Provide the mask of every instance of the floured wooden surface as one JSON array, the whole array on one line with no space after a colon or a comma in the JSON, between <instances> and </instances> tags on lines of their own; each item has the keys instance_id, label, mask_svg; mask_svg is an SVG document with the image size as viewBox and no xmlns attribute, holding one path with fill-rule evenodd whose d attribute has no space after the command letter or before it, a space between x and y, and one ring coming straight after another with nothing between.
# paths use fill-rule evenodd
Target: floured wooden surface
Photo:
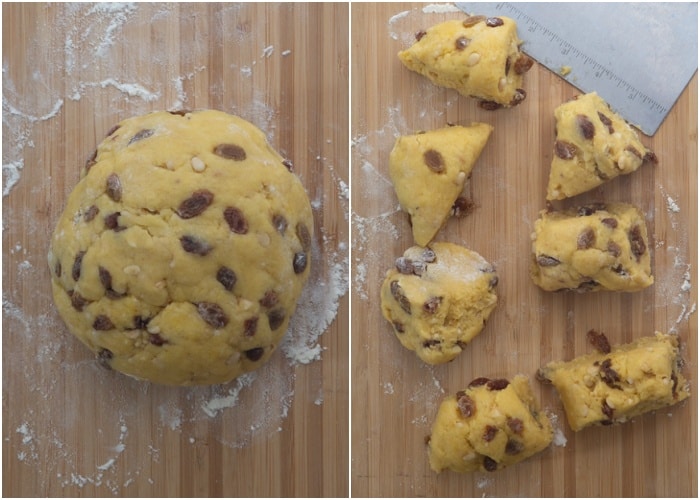
<instances>
[{"instance_id":1,"label":"floured wooden surface","mask_svg":"<svg viewBox=\"0 0 700 500\"><path fill-rule=\"evenodd\" d=\"M525 76L526 100L516 108L491 112L480 110L474 101L437 87L403 67L395 54L412 43L416 32L442 20L465 16L444 4L352 4L352 236L353 240L351 293L353 313L352 336L352 440L351 485L354 496L697 496L697 74L655 137L641 140L659 156L659 167L646 167L558 206L606 200L631 202L644 211L650 233L655 284L641 293L544 293L531 283L528 273L531 231L539 211L545 207L545 191L554 138L554 108L578 92L565 81L536 64ZM473 171L467 190L477 207L466 219L452 219L436 238L457 243L476 251L495 265L499 275L499 302L484 330L455 361L446 365L429 367L400 345L379 308L379 289L385 272L412 242L407 216L400 212L388 175L388 157L396 137L453 123L465 125L476 120L496 127ZM693 396L686 402L622 426L593 428L575 434L569 429L555 391L534 380L536 369L553 359L566 359L590 351L585 332L593 328L605 332L612 343L623 343L658 330L677 333L681 339ZM442 397L462 389L475 377L511 377L519 372L529 376L536 395L556 429L554 442L545 452L513 467L493 474L477 473L462 476L448 471L437 476L429 467L424 443Z\"/></svg>"},{"instance_id":2,"label":"floured wooden surface","mask_svg":"<svg viewBox=\"0 0 700 500\"><path fill-rule=\"evenodd\" d=\"M3 8L3 494L11 496L342 496L348 495L348 354L347 350L349 234L347 95L348 5L235 4L12 4ZM240 115L265 131L272 146L292 160L312 203L317 235L313 251L313 273L284 343L267 366L224 386L180 389L151 385L99 369L90 352L68 333L53 307L46 254L51 231L86 159L112 125L125 118L155 110L214 108Z\"/></svg>"}]
</instances>

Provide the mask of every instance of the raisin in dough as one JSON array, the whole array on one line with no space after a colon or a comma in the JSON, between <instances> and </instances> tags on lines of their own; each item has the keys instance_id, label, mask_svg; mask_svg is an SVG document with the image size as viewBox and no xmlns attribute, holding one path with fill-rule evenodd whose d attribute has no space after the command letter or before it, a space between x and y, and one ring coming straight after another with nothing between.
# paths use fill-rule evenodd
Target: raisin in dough
<instances>
[{"instance_id":1,"label":"raisin in dough","mask_svg":"<svg viewBox=\"0 0 700 500\"><path fill-rule=\"evenodd\" d=\"M396 336L404 347L415 352L425 363L438 364L450 361L460 354L470 340L481 332L489 316L497 304L495 289L498 279L493 267L477 253L452 243L434 243L428 248L414 246L406 250L403 256L397 259L395 267L387 272L381 290L381 306L384 317L392 324Z\"/></svg>"},{"instance_id":2,"label":"raisin in dough","mask_svg":"<svg viewBox=\"0 0 700 500\"><path fill-rule=\"evenodd\" d=\"M533 61L519 50L520 42L515 21L506 17L471 16L464 20L451 20L438 24L416 34L416 41L412 46L398 53L399 60L409 69L426 77L439 86L455 89L461 94L479 99L486 110L517 105L525 99L527 93L522 89L523 74L531 68Z\"/></svg>"},{"instance_id":3,"label":"raisin in dough","mask_svg":"<svg viewBox=\"0 0 700 500\"><path fill-rule=\"evenodd\" d=\"M581 291L594 291L603 290L632 292L641 290L653 284L646 224L642 212L632 205L620 203L600 203L569 209L565 211L542 211L532 234L532 253L531 276L535 284L547 291L574 289Z\"/></svg>"},{"instance_id":4,"label":"raisin in dough","mask_svg":"<svg viewBox=\"0 0 700 500\"><path fill-rule=\"evenodd\" d=\"M187 385L222 383L262 365L270 356L283 335L309 273L313 223L310 204L301 182L291 171L291 164L272 149L259 129L240 118L216 111L206 110L188 113L157 112L123 121L102 141L68 200L52 239L49 256L55 305L71 332L96 353L101 363L138 378L164 384Z\"/></svg>"},{"instance_id":5,"label":"raisin in dough","mask_svg":"<svg viewBox=\"0 0 700 500\"><path fill-rule=\"evenodd\" d=\"M635 130L618 115L611 110L606 102L594 92L577 97L557 107L554 112L556 121L556 136L546 197L550 200L561 200L590 190L618 176L635 172L644 162L657 163L656 155L641 143Z\"/></svg>"},{"instance_id":6,"label":"raisin in dough","mask_svg":"<svg viewBox=\"0 0 700 500\"><path fill-rule=\"evenodd\" d=\"M438 410L428 443L428 452L431 469L438 473L447 469L462 473L476 471L494 471L517 463L547 448L553 439L553 430L549 419L541 412L532 392L527 377L517 374L512 380L479 378L472 381L466 389L444 399Z\"/></svg>"},{"instance_id":7,"label":"raisin in dough","mask_svg":"<svg viewBox=\"0 0 700 500\"><path fill-rule=\"evenodd\" d=\"M567 362L550 362L539 370L538 375L541 380L552 383L560 396L570 426L575 432L592 425L607 425L623 422L635 416L675 404L689 397L688 383L680 371L681 362L678 336L656 332L655 336L643 337L634 342L610 348L606 339L604 348L597 352L581 356Z\"/></svg>"},{"instance_id":8,"label":"raisin in dough","mask_svg":"<svg viewBox=\"0 0 700 500\"><path fill-rule=\"evenodd\" d=\"M463 190L467 179L491 134L493 127L482 123L476 123L469 126L452 126L413 135L402 136L397 139L390 154L389 167L390 177L402 209L408 213L411 219L412 231L415 242L421 246L427 245L454 211L455 203Z\"/></svg>"}]
</instances>

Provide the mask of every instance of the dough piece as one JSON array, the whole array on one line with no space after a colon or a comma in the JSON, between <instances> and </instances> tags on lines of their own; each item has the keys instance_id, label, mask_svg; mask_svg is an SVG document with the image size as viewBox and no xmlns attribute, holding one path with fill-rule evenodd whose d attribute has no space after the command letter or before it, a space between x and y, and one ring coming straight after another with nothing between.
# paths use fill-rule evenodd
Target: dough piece
<instances>
[{"instance_id":1,"label":"dough piece","mask_svg":"<svg viewBox=\"0 0 700 500\"><path fill-rule=\"evenodd\" d=\"M460 126L447 127L414 135L402 136L398 138L390 154L389 167L390 176L402 209L410 215L414 240L419 246L425 246L430 242L451 214L455 212L455 203L462 192L465 184L493 129L489 124L475 123L468 127Z\"/></svg>"},{"instance_id":2,"label":"dough piece","mask_svg":"<svg viewBox=\"0 0 700 500\"><path fill-rule=\"evenodd\" d=\"M556 129L556 136L547 191L547 200L561 200L590 190L620 175L629 174L636 170L645 162L656 164L658 161L654 153L642 144L635 130L618 115L611 110L606 102L594 92L574 98L555 109Z\"/></svg>"},{"instance_id":3,"label":"dough piece","mask_svg":"<svg viewBox=\"0 0 700 500\"><path fill-rule=\"evenodd\" d=\"M108 134L84 169L53 234L48 259L52 274L53 296L59 312L71 332L95 352L102 364L138 378L164 384L185 385L224 383L265 363L285 332L310 271L310 250L313 234L313 219L309 201L300 180L291 172L291 164L272 149L259 129L242 119L217 111L206 110L183 113L156 112L122 121Z\"/></svg>"},{"instance_id":4,"label":"dough piece","mask_svg":"<svg viewBox=\"0 0 700 500\"><path fill-rule=\"evenodd\" d=\"M644 337L632 343L618 346L611 349L606 339L601 341L601 333L589 332L589 336L601 352L584 355L567 362L550 362L538 371L538 375L541 380L552 383L559 394L571 429L577 431L592 425L607 425L623 422L638 415L672 405L689 397L689 385L679 370L682 363L680 356L678 336L658 332L653 336Z\"/></svg>"},{"instance_id":5,"label":"dough piece","mask_svg":"<svg viewBox=\"0 0 700 500\"><path fill-rule=\"evenodd\" d=\"M384 317L392 324L396 336L404 347L415 352L425 362L431 364L445 363L454 359L483 328L497 301L495 290L498 278L493 267L477 253L452 243L433 243L429 248L411 247L396 262L395 268L388 271L381 289L381 306Z\"/></svg>"},{"instance_id":6,"label":"dough piece","mask_svg":"<svg viewBox=\"0 0 700 500\"><path fill-rule=\"evenodd\" d=\"M493 109L517 105L525 99L527 93L522 89L523 74L531 68L533 61L519 50L521 42L517 35L517 27L515 21L507 17L471 16L463 20L451 20L438 24L416 34L416 42L409 48L398 53L398 57L406 67L428 78L438 86L456 89L460 94L480 99L482 108Z\"/></svg>"},{"instance_id":7,"label":"dough piece","mask_svg":"<svg viewBox=\"0 0 700 500\"><path fill-rule=\"evenodd\" d=\"M448 469L458 472L486 471L491 472L517 463L545 449L553 441L553 430L549 419L541 412L532 392L527 377L517 374L512 380L479 378L472 381L466 389L444 399L439 408L428 443L428 452L431 469L438 472Z\"/></svg>"},{"instance_id":8,"label":"dough piece","mask_svg":"<svg viewBox=\"0 0 700 500\"><path fill-rule=\"evenodd\" d=\"M574 289L581 291L594 291L603 290L632 292L641 290L653 284L647 233L644 217L640 210L631 205L620 203L598 203L562 211L542 211L533 232L531 276L535 284L547 291Z\"/></svg>"}]
</instances>

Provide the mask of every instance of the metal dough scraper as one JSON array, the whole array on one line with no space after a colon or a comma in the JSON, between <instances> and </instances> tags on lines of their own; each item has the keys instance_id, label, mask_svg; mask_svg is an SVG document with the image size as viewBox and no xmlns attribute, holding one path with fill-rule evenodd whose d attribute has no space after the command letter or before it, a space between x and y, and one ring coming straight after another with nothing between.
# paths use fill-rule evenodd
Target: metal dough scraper
<instances>
[{"instance_id":1,"label":"metal dough scraper","mask_svg":"<svg viewBox=\"0 0 700 500\"><path fill-rule=\"evenodd\" d=\"M585 93L595 91L610 104L611 108L650 137L655 133L698 68L698 7L697 3L495 3L454 3L461 10L469 14L510 17L518 23L518 34L523 41L522 50L539 62Z\"/></svg>"}]
</instances>

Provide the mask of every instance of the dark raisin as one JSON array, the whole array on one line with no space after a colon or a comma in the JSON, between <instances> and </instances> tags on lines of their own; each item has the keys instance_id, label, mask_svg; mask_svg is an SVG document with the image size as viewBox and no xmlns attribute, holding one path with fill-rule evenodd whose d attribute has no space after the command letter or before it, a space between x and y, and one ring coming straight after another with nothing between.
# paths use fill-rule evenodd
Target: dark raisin
<instances>
[{"instance_id":1,"label":"dark raisin","mask_svg":"<svg viewBox=\"0 0 700 500\"><path fill-rule=\"evenodd\" d=\"M398 302L400 306L407 314L411 314L411 305L402 288L397 281L392 281L390 284L390 289L392 297Z\"/></svg>"},{"instance_id":2,"label":"dark raisin","mask_svg":"<svg viewBox=\"0 0 700 500\"><path fill-rule=\"evenodd\" d=\"M208 253L214 248L205 241L193 236L189 235L185 235L180 238L181 246L185 252L192 253L197 255L204 256L208 254Z\"/></svg>"},{"instance_id":3,"label":"dark raisin","mask_svg":"<svg viewBox=\"0 0 700 500\"><path fill-rule=\"evenodd\" d=\"M639 262L640 258L646 251L646 245L640 228L637 224L629 231L628 237L633 255L636 257L637 262Z\"/></svg>"},{"instance_id":4,"label":"dark raisin","mask_svg":"<svg viewBox=\"0 0 700 500\"><path fill-rule=\"evenodd\" d=\"M306 270L307 266L307 254L304 252L296 252L293 258L293 269L296 274L301 274Z\"/></svg>"},{"instance_id":5,"label":"dark raisin","mask_svg":"<svg viewBox=\"0 0 700 500\"><path fill-rule=\"evenodd\" d=\"M592 140L595 134L595 126L587 116L582 114L578 114L576 118L577 126L578 124L579 131L584 138L588 140Z\"/></svg>"},{"instance_id":6,"label":"dark raisin","mask_svg":"<svg viewBox=\"0 0 700 500\"><path fill-rule=\"evenodd\" d=\"M609 424L608 425L612 423L614 411L613 410L607 403L608 402L604 400L602 404L602 411L604 415L608 418L608 421L601 423L607 424Z\"/></svg>"},{"instance_id":7,"label":"dark raisin","mask_svg":"<svg viewBox=\"0 0 700 500\"><path fill-rule=\"evenodd\" d=\"M609 134L613 134L615 132L614 129L613 124L611 119L602 113L598 111L598 116L602 124L605 125L609 133Z\"/></svg>"},{"instance_id":8,"label":"dark raisin","mask_svg":"<svg viewBox=\"0 0 700 500\"><path fill-rule=\"evenodd\" d=\"M483 462L483 466L486 471L491 472L496 471L498 467L498 463L494 460L488 456L484 456Z\"/></svg>"},{"instance_id":9,"label":"dark raisin","mask_svg":"<svg viewBox=\"0 0 700 500\"><path fill-rule=\"evenodd\" d=\"M292 161L288 159L284 159L282 162L282 163L287 169L290 173L294 171L293 161L292 163Z\"/></svg>"},{"instance_id":10,"label":"dark raisin","mask_svg":"<svg viewBox=\"0 0 700 500\"><path fill-rule=\"evenodd\" d=\"M463 36L461 36L455 40L455 48L460 51L465 49L469 44L471 40Z\"/></svg>"},{"instance_id":11,"label":"dark raisin","mask_svg":"<svg viewBox=\"0 0 700 500\"><path fill-rule=\"evenodd\" d=\"M619 375L611 366L611 359L607 358L600 365L599 372L601 379L610 387L616 389L621 389L620 385L617 383L621 380Z\"/></svg>"},{"instance_id":12,"label":"dark raisin","mask_svg":"<svg viewBox=\"0 0 700 500\"><path fill-rule=\"evenodd\" d=\"M480 108L489 111L493 111L501 108L503 106L495 101L481 100L478 104Z\"/></svg>"},{"instance_id":13,"label":"dark raisin","mask_svg":"<svg viewBox=\"0 0 700 500\"><path fill-rule=\"evenodd\" d=\"M506 58L505 66L505 70L504 72L506 76L509 72L512 64L510 56Z\"/></svg>"},{"instance_id":14,"label":"dark raisin","mask_svg":"<svg viewBox=\"0 0 700 500\"><path fill-rule=\"evenodd\" d=\"M442 343L442 341L437 339L431 339L424 341L422 344L424 348L429 348L433 347L438 346Z\"/></svg>"},{"instance_id":15,"label":"dark raisin","mask_svg":"<svg viewBox=\"0 0 700 500\"><path fill-rule=\"evenodd\" d=\"M248 223L246 219L241 210L235 207L229 206L224 211L224 218L228 224L231 231L238 234L246 234L248 231Z\"/></svg>"},{"instance_id":16,"label":"dark raisin","mask_svg":"<svg viewBox=\"0 0 700 500\"><path fill-rule=\"evenodd\" d=\"M455 201L451 209L452 215L459 218L464 217L472 213L476 207L475 203L471 200L463 196L459 196Z\"/></svg>"},{"instance_id":17,"label":"dark raisin","mask_svg":"<svg viewBox=\"0 0 700 500\"><path fill-rule=\"evenodd\" d=\"M147 138L153 135L155 131L154 129L142 129L133 136L129 141L127 145L131 145L133 143Z\"/></svg>"},{"instance_id":18,"label":"dark raisin","mask_svg":"<svg viewBox=\"0 0 700 500\"><path fill-rule=\"evenodd\" d=\"M283 215L279 214L275 214L272 218L272 224L279 234L284 235L288 226L288 221Z\"/></svg>"},{"instance_id":19,"label":"dark raisin","mask_svg":"<svg viewBox=\"0 0 700 500\"><path fill-rule=\"evenodd\" d=\"M485 24L490 27L498 27L503 25L504 21L499 17L490 17L486 19Z\"/></svg>"},{"instance_id":20,"label":"dark raisin","mask_svg":"<svg viewBox=\"0 0 700 500\"><path fill-rule=\"evenodd\" d=\"M490 382L490 379L485 377L480 377L473 380L468 384L468 388L471 388L480 386L485 385L489 382Z\"/></svg>"},{"instance_id":21,"label":"dark raisin","mask_svg":"<svg viewBox=\"0 0 700 500\"><path fill-rule=\"evenodd\" d=\"M113 358L113 354L110 350L105 348L101 348L98 352L97 357L98 362L103 368L111 369L110 363Z\"/></svg>"},{"instance_id":22,"label":"dark raisin","mask_svg":"<svg viewBox=\"0 0 700 500\"><path fill-rule=\"evenodd\" d=\"M273 307L278 304L279 298L277 294L274 290L269 290L265 292L263 297L259 300L259 304L264 307L269 308Z\"/></svg>"},{"instance_id":23,"label":"dark raisin","mask_svg":"<svg viewBox=\"0 0 700 500\"><path fill-rule=\"evenodd\" d=\"M422 276L424 272L425 272L427 268L427 264L423 261L413 261L412 264L412 273L417 276Z\"/></svg>"},{"instance_id":24,"label":"dark raisin","mask_svg":"<svg viewBox=\"0 0 700 500\"><path fill-rule=\"evenodd\" d=\"M402 322L397 321L393 321L392 324L394 328L397 333L405 333L405 327Z\"/></svg>"},{"instance_id":25,"label":"dark raisin","mask_svg":"<svg viewBox=\"0 0 700 500\"><path fill-rule=\"evenodd\" d=\"M429 314L435 314L437 311L442 301L443 297L432 297L426 301L423 305L423 311Z\"/></svg>"},{"instance_id":26,"label":"dark raisin","mask_svg":"<svg viewBox=\"0 0 700 500\"><path fill-rule=\"evenodd\" d=\"M83 310L84 306L90 302L82 296L76 291L70 291L69 294L71 300L71 304L73 308L80 312Z\"/></svg>"},{"instance_id":27,"label":"dark raisin","mask_svg":"<svg viewBox=\"0 0 700 500\"><path fill-rule=\"evenodd\" d=\"M413 260L403 256L396 259L395 264L396 269L402 274L407 274L405 275L413 274Z\"/></svg>"},{"instance_id":28,"label":"dark raisin","mask_svg":"<svg viewBox=\"0 0 700 500\"><path fill-rule=\"evenodd\" d=\"M149 336L149 342L154 345L157 346L161 346L169 342L160 335L161 334L155 333L150 333Z\"/></svg>"},{"instance_id":29,"label":"dark raisin","mask_svg":"<svg viewBox=\"0 0 700 500\"><path fill-rule=\"evenodd\" d=\"M601 220L601 223L606 226L612 229L614 229L618 226L618 222L617 219L610 217L606 217Z\"/></svg>"},{"instance_id":30,"label":"dark raisin","mask_svg":"<svg viewBox=\"0 0 700 500\"><path fill-rule=\"evenodd\" d=\"M473 15L475 16L470 16L466 18L463 22L463 26L468 28L469 27L473 26L486 19L486 17L482 15Z\"/></svg>"},{"instance_id":31,"label":"dark raisin","mask_svg":"<svg viewBox=\"0 0 700 500\"><path fill-rule=\"evenodd\" d=\"M524 429L524 424L522 420L518 418L514 417L508 417L506 422L511 431L516 434L521 435Z\"/></svg>"},{"instance_id":32,"label":"dark raisin","mask_svg":"<svg viewBox=\"0 0 700 500\"><path fill-rule=\"evenodd\" d=\"M643 157L641 153L633 146L631 145L629 145L625 147L624 150L629 152L640 159L644 158Z\"/></svg>"},{"instance_id":33,"label":"dark raisin","mask_svg":"<svg viewBox=\"0 0 700 500\"><path fill-rule=\"evenodd\" d=\"M211 326L215 328L221 328L227 325L229 321L228 316L220 306L216 304L208 302L201 302L197 304L197 310L202 319Z\"/></svg>"},{"instance_id":34,"label":"dark raisin","mask_svg":"<svg viewBox=\"0 0 700 500\"><path fill-rule=\"evenodd\" d=\"M427 33L423 30L419 30L419 31L415 33L415 37L416 41L420 41Z\"/></svg>"},{"instance_id":35,"label":"dark raisin","mask_svg":"<svg viewBox=\"0 0 700 500\"><path fill-rule=\"evenodd\" d=\"M524 447L523 443L517 440L509 439L507 442L505 450L506 454L511 455L516 455L523 451Z\"/></svg>"},{"instance_id":36,"label":"dark raisin","mask_svg":"<svg viewBox=\"0 0 700 500\"><path fill-rule=\"evenodd\" d=\"M226 159L230 159L236 161L244 161L247 156L245 150L241 147L237 145L233 144L219 144L214 148L213 153L217 155Z\"/></svg>"},{"instance_id":37,"label":"dark raisin","mask_svg":"<svg viewBox=\"0 0 700 500\"><path fill-rule=\"evenodd\" d=\"M104 288L108 290L112 288L112 277L110 272L105 268L99 265L98 269L98 273L100 281Z\"/></svg>"},{"instance_id":38,"label":"dark raisin","mask_svg":"<svg viewBox=\"0 0 700 500\"><path fill-rule=\"evenodd\" d=\"M89 222L93 220L98 214L99 212L99 208L95 205L91 205L85 212L83 216L85 222Z\"/></svg>"},{"instance_id":39,"label":"dark raisin","mask_svg":"<svg viewBox=\"0 0 700 500\"><path fill-rule=\"evenodd\" d=\"M628 273L624 268L622 264L618 264L618 265L610 269L614 272L624 277L628 277Z\"/></svg>"},{"instance_id":40,"label":"dark raisin","mask_svg":"<svg viewBox=\"0 0 700 500\"><path fill-rule=\"evenodd\" d=\"M258 320L258 316L254 316L256 317L249 318L244 321L243 330L244 336L249 337L254 336L257 330Z\"/></svg>"},{"instance_id":41,"label":"dark raisin","mask_svg":"<svg viewBox=\"0 0 700 500\"><path fill-rule=\"evenodd\" d=\"M598 211L606 210L606 204L601 202L596 202L590 204L579 207L577 211L577 216L589 216Z\"/></svg>"},{"instance_id":42,"label":"dark raisin","mask_svg":"<svg viewBox=\"0 0 700 500\"><path fill-rule=\"evenodd\" d=\"M188 198L181 203L177 210L179 217L183 219L190 219L203 213L211 204L214 197L213 193L205 189L196 191Z\"/></svg>"},{"instance_id":43,"label":"dark raisin","mask_svg":"<svg viewBox=\"0 0 700 500\"><path fill-rule=\"evenodd\" d=\"M302 246L302 248L306 253L311 249L312 241L310 232L307 226L303 222L299 222L296 227L296 234Z\"/></svg>"},{"instance_id":44,"label":"dark raisin","mask_svg":"<svg viewBox=\"0 0 700 500\"><path fill-rule=\"evenodd\" d=\"M543 254L537 256L536 260L538 265L542 267L551 267L556 266L561 264L561 261L553 257Z\"/></svg>"},{"instance_id":45,"label":"dark raisin","mask_svg":"<svg viewBox=\"0 0 700 500\"><path fill-rule=\"evenodd\" d=\"M595 289L599 286L598 282L592 279L586 279L586 280L580 283L576 289L577 290L583 292L587 291L591 291Z\"/></svg>"},{"instance_id":46,"label":"dark raisin","mask_svg":"<svg viewBox=\"0 0 700 500\"><path fill-rule=\"evenodd\" d=\"M621 254L622 250L619 244L618 244L614 241L610 240L608 243L607 247L607 251L612 255L615 257L619 257Z\"/></svg>"},{"instance_id":47,"label":"dark raisin","mask_svg":"<svg viewBox=\"0 0 700 500\"><path fill-rule=\"evenodd\" d=\"M423 156L424 162L428 167L432 171L436 173L440 173L444 172L445 168L444 160L440 152L433 149L431 149L424 152Z\"/></svg>"},{"instance_id":48,"label":"dark raisin","mask_svg":"<svg viewBox=\"0 0 700 500\"><path fill-rule=\"evenodd\" d=\"M509 381L506 379L496 379L488 381L486 385L488 390L495 391L499 391L504 389L509 385Z\"/></svg>"},{"instance_id":49,"label":"dark raisin","mask_svg":"<svg viewBox=\"0 0 700 500\"><path fill-rule=\"evenodd\" d=\"M284 309L275 309L267 313L268 319L269 328L274 331L281 327L285 320L286 314Z\"/></svg>"},{"instance_id":50,"label":"dark raisin","mask_svg":"<svg viewBox=\"0 0 700 500\"><path fill-rule=\"evenodd\" d=\"M54 268L54 272L57 278L60 278L62 274L62 265L59 259L55 263Z\"/></svg>"},{"instance_id":51,"label":"dark raisin","mask_svg":"<svg viewBox=\"0 0 700 500\"><path fill-rule=\"evenodd\" d=\"M260 347L256 347L245 351L244 353L247 358L251 361L257 361L262 358L262 357L264 353L264 348Z\"/></svg>"},{"instance_id":52,"label":"dark raisin","mask_svg":"<svg viewBox=\"0 0 700 500\"><path fill-rule=\"evenodd\" d=\"M82 261L85 255L86 251L79 251L76 255L72 268L71 275L74 281L78 281L81 275Z\"/></svg>"},{"instance_id":53,"label":"dark raisin","mask_svg":"<svg viewBox=\"0 0 700 500\"><path fill-rule=\"evenodd\" d=\"M95 319L92 326L94 330L102 331L106 331L115 328L115 326L109 317L105 315L98 315Z\"/></svg>"},{"instance_id":54,"label":"dark raisin","mask_svg":"<svg viewBox=\"0 0 700 500\"><path fill-rule=\"evenodd\" d=\"M487 442L491 442L495 437L499 429L496 427L491 425L487 425L484 429L483 435L482 436L484 441Z\"/></svg>"},{"instance_id":55,"label":"dark raisin","mask_svg":"<svg viewBox=\"0 0 700 500\"><path fill-rule=\"evenodd\" d=\"M457 406L461 415L465 418L471 417L475 413L476 409L476 405L473 399L464 391L460 391L456 393L456 400Z\"/></svg>"},{"instance_id":56,"label":"dark raisin","mask_svg":"<svg viewBox=\"0 0 700 500\"><path fill-rule=\"evenodd\" d=\"M519 58L514 63L513 69L516 74L521 75L525 73L530 70L534 63L534 60L522 53Z\"/></svg>"},{"instance_id":57,"label":"dark raisin","mask_svg":"<svg viewBox=\"0 0 700 500\"><path fill-rule=\"evenodd\" d=\"M146 329L150 320L150 318L138 315L133 316L134 325L134 329L141 330Z\"/></svg>"},{"instance_id":58,"label":"dark raisin","mask_svg":"<svg viewBox=\"0 0 700 500\"><path fill-rule=\"evenodd\" d=\"M429 248L425 248L422 253L421 255L421 259L427 263L431 263L435 262L436 258L436 254L433 250Z\"/></svg>"},{"instance_id":59,"label":"dark raisin","mask_svg":"<svg viewBox=\"0 0 700 500\"><path fill-rule=\"evenodd\" d=\"M119 225L119 218L121 214L120 212L114 212L109 214L104 217L104 224L106 229L116 231L114 232L119 232L127 228Z\"/></svg>"},{"instance_id":60,"label":"dark raisin","mask_svg":"<svg viewBox=\"0 0 700 500\"><path fill-rule=\"evenodd\" d=\"M577 249L586 249L590 248L595 244L596 238L595 232L592 228L588 227L582 231L579 235L577 239Z\"/></svg>"},{"instance_id":61,"label":"dark raisin","mask_svg":"<svg viewBox=\"0 0 700 500\"><path fill-rule=\"evenodd\" d=\"M611 347L607 338L603 332L599 332L594 329L592 329L587 332L587 339L591 345L603 354L607 354L611 352Z\"/></svg>"},{"instance_id":62,"label":"dark raisin","mask_svg":"<svg viewBox=\"0 0 700 500\"><path fill-rule=\"evenodd\" d=\"M517 88L513 97L510 103L511 106L515 106L519 104L525 100L527 96L527 94L525 90L520 88Z\"/></svg>"},{"instance_id":63,"label":"dark raisin","mask_svg":"<svg viewBox=\"0 0 700 500\"><path fill-rule=\"evenodd\" d=\"M237 281L237 276L235 272L231 269L225 266L221 266L217 272L216 278L219 283L228 291L232 291Z\"/></svg>"},{"instance_id":64,"label":"dark raisin","mask_svg":"<svg viewBox=\"0 0 700 500\"><path fill-rule=\"evenodd\" d=\"M577 151L577 147L575 145L565 141L557 140L554 146L554 151L557 157L561 159L568 160L573 159L576 155Z\"/></svg>"},{"instance_id":65,"label":"dark raisin","mask_svg":"<svg viewBox=\"0 0 700 500\"><path fill-rule=\"evenodd\" d=\"M658 159L655 153L651 151L647 151L644 156L643 159L644 162L648 162L653 164L656 165L658 164Z\"/></svg>"}]
</instances>

